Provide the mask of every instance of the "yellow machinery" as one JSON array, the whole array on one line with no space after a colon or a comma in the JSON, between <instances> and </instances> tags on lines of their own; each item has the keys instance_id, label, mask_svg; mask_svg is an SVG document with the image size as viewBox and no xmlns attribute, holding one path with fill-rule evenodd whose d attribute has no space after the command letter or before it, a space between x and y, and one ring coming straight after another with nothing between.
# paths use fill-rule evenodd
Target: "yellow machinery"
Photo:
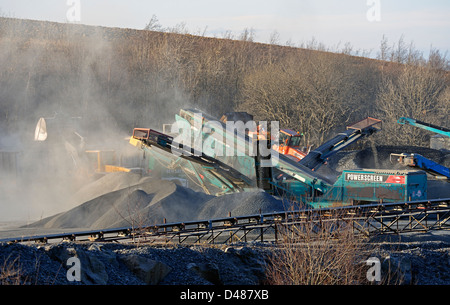
<instances>
[{"instance_id":1,"label":"yellow machinery","mask_svg":"<svg viewBox=\"0 0 450 305\"><path fill-rule=\"evenodd\" d=\"M34 138L36 142L48 142L47 146L40 148L48 152L44 155L49 159L46 163L50 164L52 160L56 160L51 153L60 152L58 155L64 155L69 162L73 165L67 168L78 172L81 170L89 175L95 173L99 173L116 172L120 171L125 172L130 172L130 169L116 165L117 161L115 150L85 150L85 138L79 134L76 122L78 118L68 117L63 115L57 116L49 118L40 118L36 126ZM54 164L55 167L59 167L62 164Z\"/></svg>"}]
</instances>

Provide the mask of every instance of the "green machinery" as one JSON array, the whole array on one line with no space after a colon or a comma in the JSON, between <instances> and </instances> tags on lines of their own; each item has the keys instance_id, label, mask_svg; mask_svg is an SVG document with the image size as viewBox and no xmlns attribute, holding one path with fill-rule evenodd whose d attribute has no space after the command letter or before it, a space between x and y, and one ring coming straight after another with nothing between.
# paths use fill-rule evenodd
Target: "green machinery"
<instances>
[{"instance_id":1,"label":"green machinery","mask_svg":"<svg viewBox=\"0 0 450 305\"><path fill-rule=\"evenodd\" d=\"M182 109L176 119L174 137L149 129L135 129L129 143L142 149L152 156L169 164L182 166L199 185L209 193L220 194L244 191L259 188L292 201L316 207L372 202L393 202L426 199L427 179L424 171L398 171L361 169L344 171L335 181L320 174L316 171L333 154L358 140L381 130L381 121L373 118L367 118L347 127L347 130L339 133L298 161L271 149L272 141L277 130L273 130L270 141L264 141L253 132L251 124L245 125L244 131L231 128L227 124L196 109ZM219 192L210 192L211 187L215 188ZM180 138L180 133L184 133L184 138Z\"/></svg>"}]
</instances>

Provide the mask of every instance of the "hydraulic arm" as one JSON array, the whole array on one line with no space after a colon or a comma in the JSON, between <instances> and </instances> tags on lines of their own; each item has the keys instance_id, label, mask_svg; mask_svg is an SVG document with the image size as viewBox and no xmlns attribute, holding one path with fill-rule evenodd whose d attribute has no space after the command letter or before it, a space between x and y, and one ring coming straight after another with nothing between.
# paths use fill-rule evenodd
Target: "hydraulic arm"
<instances>
[{"instance_id":1,"label":"hydraulic arm","mask_svg":"<svg viewBox=\"0 0 450 305\"><path fill-rule=\"evenodd\" d=\"M398 157L397 161L403 165L406 166L419 168L425 171L438 178L448 180L446 181L450 182L450 169L431 160L426 158L419 154L411 154L403 153L401 154L391 154L391 159L393 155Z\"/></svg>"},{"instance_id":2,"label":"hydraulic arm","mask_svg":"<svg viewBox=\"0 0 450 305\"><path fill-rule=\"evenodd\" d=\"M414 119L410 118L403 117L399 118L397 122L400 124L405 124L417 127L437 133L445 136L450 137L450 129L428 123Z\"/></svg>"}]
</instances>

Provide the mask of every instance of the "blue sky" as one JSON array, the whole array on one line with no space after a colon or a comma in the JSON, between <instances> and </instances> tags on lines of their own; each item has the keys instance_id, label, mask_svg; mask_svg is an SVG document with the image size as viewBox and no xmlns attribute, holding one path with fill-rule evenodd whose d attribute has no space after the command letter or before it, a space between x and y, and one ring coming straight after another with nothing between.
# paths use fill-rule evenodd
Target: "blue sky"
<instances>
[{"instance_id":1,"label":"blue sky","mask_svg":"<svg viewBox=\"0 0 450 305\"><path fill-rule=\"evenodd\" d=\"M370 51L372 57L377 55L383 34L387 37L390 44L396 43L403 34L406 43L413 41L416 48L426 53L432 46L444 52L450 49L450 0L417 1L413 0L319 0L313 1L273 0L167 0L161 1L121 0L0 0L0 14L4 16L61 22L67 22L67 11L71 8L70 1L80 1L80 23L90 25L142 29L155 14L163 27L171 27L183 23L192 32L205 32L207 36L223 37L224 33L228 31L237 36L246 28L253 29L256 41L267 42L275 30L279 35L279 44L289 42L295 45L315 39L329 47L342 46L348 41L355 49ZM370 21L366 14L375 10L380 19Z\"/></svg>"}]
</instances>

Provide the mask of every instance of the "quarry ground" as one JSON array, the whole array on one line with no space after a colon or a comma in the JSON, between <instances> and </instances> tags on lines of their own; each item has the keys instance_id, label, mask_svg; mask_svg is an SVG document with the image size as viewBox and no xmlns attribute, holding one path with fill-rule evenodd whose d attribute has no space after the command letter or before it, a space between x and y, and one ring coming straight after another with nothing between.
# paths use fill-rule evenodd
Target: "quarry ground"
<instances>
[{"instance_id":1,"label":"quarry ground","mask_svg":"<svg viewBox=\"0 0 450 305\"><path fill-rule=\"evenodd\" d=\"M31 284L158 284L172 285L181 284L266 284L265 271L267 264L267 254L274 245L266 244L239 244L213 247L193 246L173 246L165 247L121 244L89 243L80 242L43 245L0 244L0 265L4 274L6 269L18 273L17 282ZM0 224L0 238L16 237L32 235L119 227L161 223L164 218L169 222L224 217L228 215L244 215L285 210L285 202L262 191L248 192L217 197L194 191L171 182L131 173L112 173L86 184L70 197L60 192L57 200L65 203L52 213L45 211L17 219L3 218ZM422 234L418 233L391 237L373 241L377 250L376 255L384 265L400 267L403 276L399 283L414 284L450 284L450 233L446 231L437 231ZM332 175L348 168L389 168L394 166L389 162L388 152L410 152L405 148L379 147L376 161L371 150L345 152L339 153L320 169L323 174ZM450 188L448 183L431 179L428 184L428 198L450 198ZM67 259L75 255L81 259L82 280L70 282L67 278ZM21 199L14 203L23 205L22 209L32 211L38 210L30 193L25 198L18 187L7 199L14 194ZM421 154L449 166L449 154L422 148ZM0 279L5 283L14 283L14 277ZM1 199L2 206L9 201Z\"/></svg>"},{"instance_id":2,"label":"quarry ground","mask_svg":"<svg viewBox=\"0 0 450 305\"><path fill-rule=\"evenodd\" d=\"M256 285L270 283L266 277L268 258L274 246L269 244L237 244L218 247L202 246L164 246L166 247L109 243L89 243L77 242L40 245L0 244L0 259L3 265L0 280L1 284L76 285L82 284L119 285L144 285L148 284L171 285ZM428 236L421 241L412 241L418 237L410 236L408 241L376 241L373 245L375 250L367 256L379 258L381 265L381 272L384 284L445 285L450 284L450 234L436 236ZM70 257L79 257L80 275L79 280L70 280L71 269L72 265L67 263Z\"/></svg>"}]
</instances>

